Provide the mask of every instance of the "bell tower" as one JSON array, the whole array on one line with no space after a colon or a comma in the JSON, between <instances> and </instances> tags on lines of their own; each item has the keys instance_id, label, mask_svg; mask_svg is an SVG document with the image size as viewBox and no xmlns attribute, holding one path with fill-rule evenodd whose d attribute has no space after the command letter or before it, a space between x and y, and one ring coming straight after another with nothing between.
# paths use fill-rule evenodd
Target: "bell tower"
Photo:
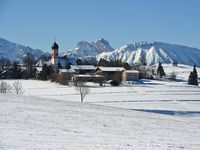
<instances>
[{"instance_id":1,"label":"bell tower","mask_svg":"<svg viewBox=\"0 0 200 150\"><path fill-rule=\"evenodd\" d=\"M55 42L54 42L51 48L52 49L51 52L51 63L55 66L59 65L58 64L58 49L59 47L57 43Z\"/></svg>"}]
</instances>

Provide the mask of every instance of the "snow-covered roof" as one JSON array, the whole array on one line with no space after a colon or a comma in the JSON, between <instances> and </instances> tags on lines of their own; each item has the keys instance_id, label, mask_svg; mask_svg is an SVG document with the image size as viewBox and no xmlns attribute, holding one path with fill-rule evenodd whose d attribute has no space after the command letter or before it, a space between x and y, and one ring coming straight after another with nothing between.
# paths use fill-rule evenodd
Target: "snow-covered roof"
<instances>
[{"instance_id":1,"label":"snow-covered roof","mask_svg":"<svg viewBox=\"0 0 200 150\"><path fill-rule=\"evenodd\" d=\"M79 66L75 65L70 65L71 67L71 69L78 70L96 70L96 67L92 65L77 65Z\"/></svg>"},{"instance_id":2,"label":"snow-covered roof","mask_svg":"<svg viewBox=\"0 0 200 150\"><path fill-rule=\"evenodd\" d=\"M70 64L74 64L72 65L76 64L76 62L74 58L68 58L62 57L58 57L58 62L61 64L62 68L66 68L64 67L69 63Z\"/></svg>"},{"instance_id":3,"label":"snow-covered roof","mask_svg":"<svg viewBox=\"0 0 200 150\"><path fill-rule=\"evenodd\" d=\"M139 71L137 70L126 70L126 73L135 73L139 74Z\"/></svg>"},{"instance_id":4,"label":"snow-covered roof","mask_svg":"<svg viewBox=\"0 0 200 150\"><path fill-rule=\"evenodd\" d=\"M96 67L92 65L79 65L79 67L78 65L79 69L84 70L96 70Z\"/></svg>"},{"instance_id":5,"label":"snow-covered roof","mask_svg":"<svg viewBox=\"0 0 200 150\"><path fill-rule=\"evenodd\" d=\"M47 61L42 61L41 59L37 62L36 67L41 67L45 64L48 66L52 65L51 64L51 60Z\"/></svg>"},{"instance_id":6,"label":"snow-covered roof","mask_svg":"<svg viewBox=\"0 0 200 150\"><path fill-rule=\"evenodd\" d=\"M83 74L77 74L79 75L74 75L74 77L104 77L100 75L95 75Z\"/></svg>"},{"instance_id":7,"label":"snow-covered roof","mask_svg":"<svg viewBox=\"0 0 200 150\"><path fill-rule=\"evenodd\" d=\"M70 65L71 69L76 70L78 70L79 69L77 65Z\"/></svg>"},{"instance_id":8,"label":"snow-covered roof","mask_svg":"<svg viewBox=\"0 0 200 150\"><path fill-rule=\"evenodd\" d=\"M74 73L76 71L72 69L59 69L60 72L64 73L68 72L69 73Z\"/></svg>"},{"instance_id":9,"label":"snow-covered roof","mask_svg":"<svg viewBox=\"0 0 200 150\"><path fill-rule=\"evenodd\" d=\"M42 67L36 67L36 70L40 72L42 71Z\"/></svg>"},{"instance_id":10,"label":"snow-covered roof","mask_svg":"<svg viewBox=\"0 0 200 150\"><path fill-rule=\"evenodd\" d=\"M118 72L116 71L120 72L125 70L125 68L121 67L98 67L101 71L106 72Z\"/></svg>"}]
</instances>

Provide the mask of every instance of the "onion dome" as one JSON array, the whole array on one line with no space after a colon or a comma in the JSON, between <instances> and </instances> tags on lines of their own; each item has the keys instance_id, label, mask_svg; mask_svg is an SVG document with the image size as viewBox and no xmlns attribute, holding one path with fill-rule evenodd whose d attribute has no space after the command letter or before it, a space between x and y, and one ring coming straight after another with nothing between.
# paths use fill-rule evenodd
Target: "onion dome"
<instances>
[{"instance_id":1,"label":"onion dome","mask_svg":"<svg viewBox=\"0 0 200 150\"><path fill-rule=\"evenodd\" d=\"M54 49L58 49L59 47L57 43L55 42L54 42L51 48Z\"/></svg>"}]
</instances>

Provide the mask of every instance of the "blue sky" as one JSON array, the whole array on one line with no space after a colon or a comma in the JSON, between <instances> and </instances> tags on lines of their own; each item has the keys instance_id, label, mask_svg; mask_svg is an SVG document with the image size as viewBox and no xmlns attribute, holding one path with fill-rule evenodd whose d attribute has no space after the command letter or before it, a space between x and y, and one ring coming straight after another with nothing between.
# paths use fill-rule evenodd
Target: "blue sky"
<instances>
[{"instance_id":1,"label":"blue sky","mask_svg":"<svg viewBox=\"0 0 200 150\"><path fill-rule=\"evenodd\" d=\"M0 36L11 41L26 45L35 48L39 48L45 51L50 51L50 48L55 38L60 46L60 51L67 50L75 48L77 42L82 40L89 41L101 38L104 38L109 41L112 47L117 48L124 45L140 41L159 41L190 46L200 48L200 9L198 8L200 5L200 0L0 0Z\"/></svg>"}]
</instances>

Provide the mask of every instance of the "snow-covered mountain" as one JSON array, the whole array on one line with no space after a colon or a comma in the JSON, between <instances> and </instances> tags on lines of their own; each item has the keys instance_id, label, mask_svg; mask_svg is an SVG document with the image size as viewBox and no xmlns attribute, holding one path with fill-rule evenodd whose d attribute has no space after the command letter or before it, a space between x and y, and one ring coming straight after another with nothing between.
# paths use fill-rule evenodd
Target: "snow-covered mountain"
<instances>
[{"instance_id":1,"label":"snow-covered mountain","mask_svg":"<svg viewBox=\"0 0 200 150\"><path fill-rule=\"evenodd\" d=\"M11 42L2 38L0 38L0 58L5 58L11 60L9 61L13 61L17 60L21 62L22 62L24 57L25 57L27 53L31 53L35 58L39 58L41 56L45 54L44 52L38 49L33 49L27 46L25 46Z\"/></svg>"},{"instance_id":2,"label":"snow-covered mountain","mask_svg":"<svg viewBox=\"0 0 200 150\"><path fill-rule=\"evenodd\" d=\"M86 41L82 41L78 42L77 46L76 47L76 48L69 52L67 52L67 56L69 57L82 58L82 59L89 58L95 58L96 60L96 56L101 53L104 52L111 52L115 50L110 46L109 42L104 39L99 39L90 43Z\"/></svg>"},{"instance_id":3,"label":"snow-covered mountain","mask_svg":"<svg viewBox=\"0 0 200 150\"><path fill-rule=\"evenodd\" d=\"M159 61L163 63L171 63L176 60L179 64L194 65L200 66L200 49L188 47L187 46L175 45L166 43L158 42L139 42L123 46L115 50L110 46L109 42L104 39L99 39L92 42L82 41L78 42L77 47L72 50L65 53L59 54L63 56L65 55L70 58L75 58L73 59L81 58L84 62L88 62L92 63L97 61L95 60L105 59L109 61L112 60L120 60L129 63L129 65L144 63L148 65L152 65L158 63ZM0 38L0 58L7 58L12 61L17 60L22 61L24 57L28 52L32 54L37 58L45 54L44 52L38 49L34 49L19 44L13 43L4 39Z\"/></svg>"},{"instance_id":4,"label":"snow-covered mountain","mask_svg":"<svg viewBox=\"0 0 200 150\"><path fill-rule=\"evenodd\" d=\"M138 43L127 45L117 49L111 52L104 52L98 55L97 57L98 61L101 58L108 60L123 60L121 61L126 62L130 65L141 63L145 63L148 65L152 65L158 63L159 61L165 63L171 63L174 61L176 61L181 64L193 65L195 64L200 67L200 49L187 47L186 46L174 45L166 43L158 42L138 42Z\"/></svg>"}]
</instances>

